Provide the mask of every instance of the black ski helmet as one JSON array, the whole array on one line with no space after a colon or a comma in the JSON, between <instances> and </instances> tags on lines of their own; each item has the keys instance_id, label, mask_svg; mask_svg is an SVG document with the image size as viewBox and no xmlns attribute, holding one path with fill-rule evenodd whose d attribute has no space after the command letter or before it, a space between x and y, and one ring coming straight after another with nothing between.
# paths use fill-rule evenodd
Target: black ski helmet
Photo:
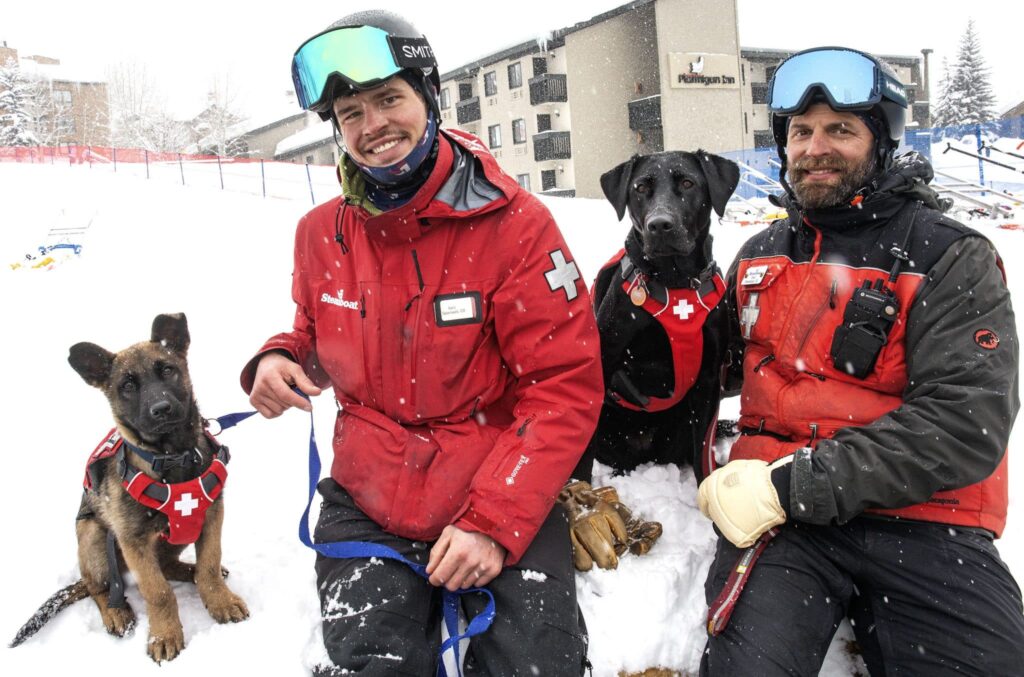
<instances>
[{"instance_id":1,"label":"black ski helmet","mask_svg":"<svg viewBox=\"0 0 1024 677\"><path fill-rule=\"evenodd\" d=\"M371 26L380 29L393 38L414 38L426 41L425 36L409 21L395 13L384 10L375 9L361 11L350 14L336 21L326 28L323 32L345 27ZM406 68L397 74L407 80L411 86L422 94L428 106L432 109L439 124L441 117L437 99L440 88L440 77L436 66L418 68ZM326 83L324 90L329 93L328 102L349 91L355 91L359 89L337 76L332 76ZM316 111L323 120L333 120L333 110L329 108Z\"/></svg>"},{"instance_id":2,"label":"black ski helmet","mask_svg":"<svg viewBox=\"0 0 1024 677\"><path fill-rule=\"evenodd\" d=\"M779 156L785 172L789 121L792 116L804 113L813 104L824 103L834 109L857 114L871 130L875 139L877 166L881 169L889 166L904 134L906 124L907 104L904 87L893 69L885 62L867 53L845 47L819 47L798 52L785 59L776 70L768 88L771 127ZM775 112L772 99L778 75L785 74L783 66L791 60L818 52L848 52L861 55L870 61L874 66L878 83L876 95L877 101L860 106L853 104L836 105L827 88L827 73L821 73L822 81L807 85L797 109Z\"/></svg>"}]
</instances>

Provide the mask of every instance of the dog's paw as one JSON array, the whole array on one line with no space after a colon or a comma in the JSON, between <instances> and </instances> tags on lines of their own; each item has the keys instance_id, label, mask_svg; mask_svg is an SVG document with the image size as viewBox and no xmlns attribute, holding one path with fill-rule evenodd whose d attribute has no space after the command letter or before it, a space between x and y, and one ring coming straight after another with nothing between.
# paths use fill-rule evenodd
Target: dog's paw
<instances>
[{"instance_id":1,"label":"dog's paw","mask_svg":"<svg viewBox=\"0 0 1024 677\"><path fill-rule=\"evenodd\" d=\"M102 619L105 627L108 633L115 636L120 637L130 636L134 631L136 623L136 616L130 606L127 605L123 608L107 608Z\"/></svg>"},{"instance_id":2,"label":"dog's paw","mask_svg":"<svg viewBox=\"0 0 1024 677\"><path fill-rule=\"evenodd\" d=\"M218 623L239 622L249 618L249 611L246 604L243 599L229 590L225 590L223 594L219 595L207 605L208 612Z\"/></svg>"},{"instance_id":3,"label":"dog's paw","mask_svg":"<svg viewBox=\"0 0 1024 677\"><path fill-rule=\"evenodd\" d=\"M176 629L158 634L151 632L148 642L147 649L148 654L155 662L159 663L172 660L178 656L185 647L184 636L180 624Z\"/></svg>"}]
</instances>

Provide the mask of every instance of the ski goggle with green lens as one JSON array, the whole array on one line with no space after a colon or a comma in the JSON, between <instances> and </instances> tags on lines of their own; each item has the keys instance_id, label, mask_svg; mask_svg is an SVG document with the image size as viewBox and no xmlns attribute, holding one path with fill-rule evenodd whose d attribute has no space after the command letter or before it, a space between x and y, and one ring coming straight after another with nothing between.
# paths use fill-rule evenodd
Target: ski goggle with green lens
<instances>
[{"instance_id":1,"label":"ski goggle with green lens","mask_svg":"<svg viewBox=\"0 0 1024 677\"><path fill-rule=\"evenodd\" d=\"M326 91L328 83L334 75L357 90L375 87L406 68L437 68L436 60L425 37L412 38L392 36L380 28L368 26L334 28L310 38L297 49L292 61L292 76L299 102L303 109L321 112L329 109L331 102Z\"/></svg>"},{"instance_id":2,"label":"ski goggle with green lens","mask_svg":"<svg viewBox=\"0 0 1024 677\"><path fill-rule=\"evenodd\" d=\"M885 98L907 108L906 90L901 83L882 69L878 61L869 55L845 48L824 47L796 54L785 61L778 67L769 85L767 101L770 113L781 115L801 114L810 103L815 90L822 92L834 110L866 110Z\"/></svg>"}]
</instances>

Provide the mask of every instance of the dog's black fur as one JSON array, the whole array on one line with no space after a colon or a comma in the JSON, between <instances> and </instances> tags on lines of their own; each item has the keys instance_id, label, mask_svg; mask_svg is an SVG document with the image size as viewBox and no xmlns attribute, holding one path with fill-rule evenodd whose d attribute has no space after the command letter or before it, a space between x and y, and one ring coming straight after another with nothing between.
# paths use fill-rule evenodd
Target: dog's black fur
<instances>
[{"instance_id":1,"label":"dog's black fur","mask_svg":"<svg viewBox=\"0 0 1024 677\"><path fill-rule=\"evenodd\" d=\"M640 405L649 397L669 397L674 387L673 357L666 332L656 319L633 304L623 289L623 268L617 266L601 270L594 287L594 303L601 340L602 364L608 396L602 408L598 426L583 459L594 458L622 472L647 462L691 464L699 481L702 477L701 453L707 430L718 410L727 331L724 303L715 307L704 322L702 363L696 382L681 401L663 412L630 411L615 402L619 398ZM631 262L658 286L670 288L690 287L714 269L710 225L712 209L720 215L739 180L738 165L724 158L699 150L695 153L674 151L634 157L601 175L601 187L621 220L627 209L633 223L625 244Z\"/></svg>"}]
</instances>

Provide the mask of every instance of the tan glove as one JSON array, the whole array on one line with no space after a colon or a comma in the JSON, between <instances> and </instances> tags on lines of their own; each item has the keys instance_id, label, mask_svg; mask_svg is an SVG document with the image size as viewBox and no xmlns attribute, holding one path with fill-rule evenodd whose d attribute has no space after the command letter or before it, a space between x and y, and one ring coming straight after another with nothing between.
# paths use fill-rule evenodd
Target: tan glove
<instances>
[{"instance_id":1,"label":"tan glove","mask_svg":"<svg viewBox=\"0 0 1024 677\"><path fill-rule=\"evenodd\" d=\"M641 518L634 516L631 510L621 503L614 487L607 486L594 489L594 493L614 507L619 514L625 524L627 532L626 542L616 547L617 554L621 556L627 549L635 555L643 555L650 551L654 544L663 532L662 526L659 522L645 521Z\"/></svg>"},{"instance_id":2,"label":"tan glove","mask_svg":"<svg viewBox=\"0 0 1024 677\"><path fill-rule=\"evenodd\" d=\"M787 516L771 479L773 469L792 463L792 454L770 464L759 460L735 460L714 471L701 483L698 493L698 505L702 513L711 519L726 538L739 548L750 547L763 532L786 521Z\"/></svg>"},{"instance_id":3,"label":"tan glove","mask_svg":"<svg viewBox=\"0 0 1024 677\"><path fill-rule=\"evenodd\" d=\"M590 483L575 480L564 487L558 499L568 510L570 518L570 536L573 547L574 566L581 571L589 571L595 563L601 569L617 569L618 558L628 550L636 554L646 553L661 534L661 524L636 519L626 507L619 502L617 493L613 487L592 488Z\"/></svg>"}]
</instances>

